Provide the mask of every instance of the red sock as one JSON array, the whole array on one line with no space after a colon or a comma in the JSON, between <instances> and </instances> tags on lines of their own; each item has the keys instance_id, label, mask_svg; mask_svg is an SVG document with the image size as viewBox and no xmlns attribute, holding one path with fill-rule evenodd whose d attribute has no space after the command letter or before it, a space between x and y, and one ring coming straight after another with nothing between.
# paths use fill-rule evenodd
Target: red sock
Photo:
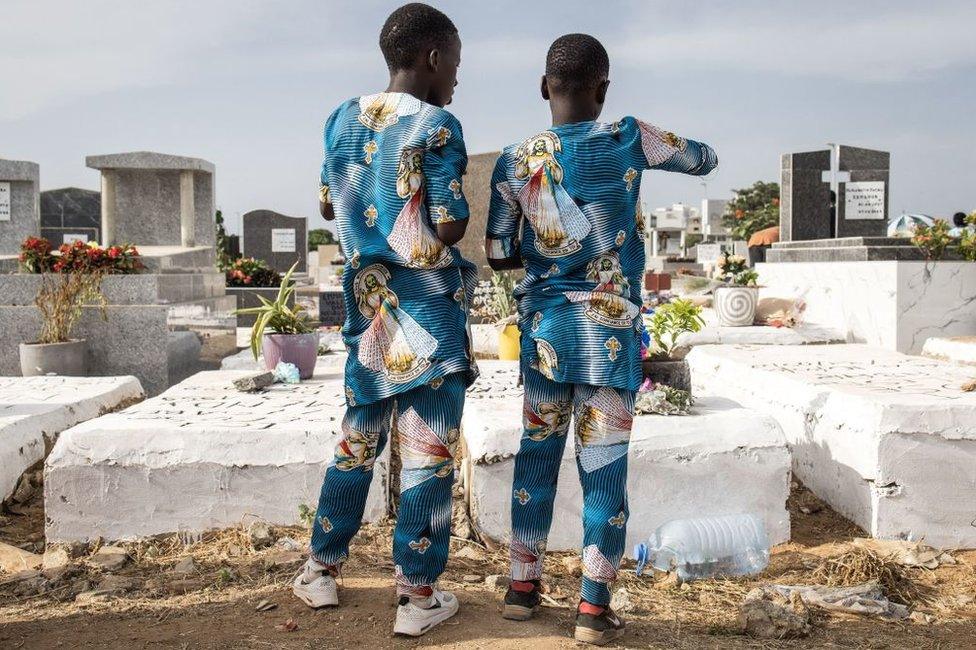
<instances>
[{"instance_id":1,"label":"red sock","mask_svg":"<svg viewBox=\"0 0 976 650\"><path fill-rule=\"evenodd\" d=\"M605 608L601 606L590 603L586 601L581 601L577 610L581 613L597 616L603 613Z\"/></svg>"},{"instance_id":2,"label":"red sock","mask_svg":"<svg viewBox=\"0 0 976 650\"><path fill-rule=\"evenodd\" d=\"M533 582L525 581L511 581L511 588L515 591L522 593L527 593L531 591L536 588L535 584Z\"/></svg>"}]
</instances>

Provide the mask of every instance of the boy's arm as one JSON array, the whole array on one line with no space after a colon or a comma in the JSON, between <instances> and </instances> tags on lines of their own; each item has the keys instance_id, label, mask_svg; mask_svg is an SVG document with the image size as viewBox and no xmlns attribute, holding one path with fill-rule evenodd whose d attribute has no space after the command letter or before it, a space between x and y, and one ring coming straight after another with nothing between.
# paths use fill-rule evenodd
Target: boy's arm
<instances>
[{"instance_id":1,"label":"boy's arm","mask_svg":"<svg viewBox=\"0 0 976 650\"><path fill-rule=\"evenodd\" d=\"M490 267L496 271L517 269L523 267L518 236L522 217L521 210L508 184L503 153L496 162L491 181L491 194L485 244L486 256Z\"/></svg>"},{"instance_id":2,"label":"boy's arm","mask_svg":"<svg viewBox=\"0 0 976 650\"><path fill-rule=\"evenodd\" d=\"M450 246L455 244L463 238L468 223L469 209L462 190L462 183L467 164L467 158L460 123L451 115L444 123L428 132L427 149L423 163L423 168L426 185L426 200L429 216L438 237L444 244Z\"/></svg>"},{"instance_id":3,"label":"boy's arm","mask_svg":"<svg viewBox=\"0 0 976 650\"><path fill-rule=\"evenodd\" d=\"M696 141L683 138L653 125L634 118L625 118L624 122L633 121L634 143L640 147L648 168L694 175L707 175L718 165L716 152L709 145Z\"/></svg>"}]
</instances>

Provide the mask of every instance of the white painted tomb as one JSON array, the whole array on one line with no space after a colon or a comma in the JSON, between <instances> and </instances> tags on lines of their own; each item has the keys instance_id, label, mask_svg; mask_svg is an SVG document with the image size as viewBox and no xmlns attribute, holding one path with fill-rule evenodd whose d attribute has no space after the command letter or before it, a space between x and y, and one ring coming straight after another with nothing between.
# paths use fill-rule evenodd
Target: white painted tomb
<instances>
[{"instance_id":1,"label":"white painted tomb","mask_svg":"<svg viewBox=\"0 0 976 650\"><path fill-rule=\"evenodd\" d=\"M233 370L266 371L263 354L256 361L249 347L221 360L221 370ZM317 356L316 373L343 373L348 354L344 350Z\"/></svg>"},{"instance_id":2,"label":"white painted tomb","mask_svg":"<svg viewBox=\"0 0 976 650\"><path fill-rule=\"evenodd\" d=\"M143 398L143 390L138 380L131 376L113 377L82 377L39 376L35 377L0 377L0 501L6 500L13 492L23 472L44 458L46 445L64 430L76 424L99 416L118 407Z\"/></svg>"},{"instance_id":3,"label":"white painted tomb","mask_svg":"<svg viewBox=\"0 0 976 650\"><path fill-rule=\"evenodd\" d=\"M937 547L976 548L976 436L976 392L964 392L961 387L975 377L971 368L903 354L873 346L847 344L823 346L700 346L687 356L695 388L706 393L719 392L745 405L772 415L779 421L791 445L796 475L816 494L876 538L924 540Z\"/></svg>"},{"instance_id":4,"label":"white painted tomb","mask_svg":"<svg viewBox=\"0 0 976 650\"><path fill-rule=\"evenodd\" d=\"M241 371L212 371L199 373L159 395L126 410L110 414L63 432L45 466L46 533L48 542L91 539L97 535L107 539L127 539L168 532L196 532L239 525L246 514L261 517L273 524L298 524L300 504L316 507L324 473L341 438L341 420L345 409L341 373L319 371L313 379L296 385L275 384L264 393L250 394L235 390L233 380L252 373ZM377 461L364 520L376 521L386 513L388 447Z\"/></svg>"},{"instance_id":5,"label":"white painted tomb","mask_svg":"<svg viewBox=\"0 0 976 650\"><path fill-rule=\"evenodd\" d=\"M689 416L637 416L630 444L628 475L630 512L627 535L627 554L636 542L645 540L659 525L675 518L752 512L763 517L771 543L786 542L791 534L786 502L789 492L791 458L784 436L775 419L713 394L702 394ZM509 540L514 457L519 447L522 429L522 388L517 386L517 362L481 361L482 377L468 392L461 432L467 452L463 472L472 520L481 533L497 541ZM571 427L561 467L548 546L552 551L578 549L582 542L581 508L583 495L579 484Z\"/></svg>"},{"instance_id":6,"label":"white painted tomb","mask_svg":"<svg viewBox=\"0 0 976 650\"><path fill-rule=\"evenodd\" d=\"M840 330L847 342L870 344L910 354L919 354L927 338L934 336L959 336L976 335L976 264L962 261L925 262L921 261L810 261L812 262L758 263L759 283L765 287L762 294L781 297L803 297L807 304L804 320Z\"/></svg>"},{"instance_id":7,"label":"white painted tomb","mask_svg":"<svg viewBox=\"0 0 976 650\"><path fill-rule=\"evenodd\" d=\"M960 364L976 366L976 336L968 336L964 337L930 337L923 346L922 355L928 357Z\"/></svg>"}]
</instances>

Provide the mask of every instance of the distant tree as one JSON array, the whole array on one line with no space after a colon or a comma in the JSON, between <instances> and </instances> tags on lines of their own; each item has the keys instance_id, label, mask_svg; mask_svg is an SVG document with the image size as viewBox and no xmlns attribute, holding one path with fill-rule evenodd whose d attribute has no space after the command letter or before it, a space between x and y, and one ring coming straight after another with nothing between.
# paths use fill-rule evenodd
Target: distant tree
<instances>
[{"instance_id":1,"label":"distant tree","mask_svg":"<svg viewBox=\"0 0 976 650\"><path fill-rule=\"evenodd\" d=\"M735 239L748 240L753 233L779 224L779 183L756 181L751 187L735 190L733 199L729 201L723 219L723 224L728 228Z\"/></svg>"},{"instance_id":2,"label":"distant tree","mask_svg":"<svg viewBox=\"0 0 976 650\"><path fill-rule=\"evenodd\" d=\"M338 241L330 230L322 228L317 229L313 229L308 232L308 247L309 251L314 251L320 245L338 244Z\"/></svg>"},{"instance_id":3,"label":"distant tree","mask_svg":"<svg viewBox=\"0 0 976 650\"><path fill-rule=\"evenodd\" d=\"M217 268L222 271L227 271L234 262L230 253L229 241L224 226L224 220L222 216L222 211L218 209L215 214L216 234L216 256Z\"/></svg>"}]
</instances>

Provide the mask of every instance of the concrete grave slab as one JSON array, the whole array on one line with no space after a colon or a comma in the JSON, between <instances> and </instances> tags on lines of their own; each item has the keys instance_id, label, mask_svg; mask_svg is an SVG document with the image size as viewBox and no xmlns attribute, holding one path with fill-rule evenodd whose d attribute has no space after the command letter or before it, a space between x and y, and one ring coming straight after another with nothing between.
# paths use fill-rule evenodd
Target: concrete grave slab
<instances>
[{"instance_id":1,"label":"concrete grave slab","mask_svg":"<svg viewBox=\"0 0 976 650\"><path fill-rule=\"evenodd\" d=\"M846 344L825 346L698 346L687 356L696 390L723 394L778 419L792 447L795 474L832 507L878 538L920 540L941 547L976 547L976 451L976 393L963 391L961 387L975 378L971 369L929 359L912 357L878 347Z\"/></svg>"},{"instance_id":2,"label":"concrete grave slab","mask_svg":"<svg viewBox=\"0 0 976 650\"><path fill-rule=\"evenodd\" d=\"M321 371L311 380L295 385L274 385L264 393L248 394L235 391L231 382L249 373L242 371L200 372L162 394L121 412L111 414L65 431L49 457L45 469L46 536L49 541L81 540L101 536L107 539L126 539L177 531L195 532L239 525L244 514L259 516L274 524L297 524L300 504L315 508L325 470L340 439L344 400L341 374ZM374 522L386 513L388 450L376 461L374 478L364 519Z\"/></svg>"},{"instance_id":3,"label":"concrete grave slab","mask_svg":"<svg viewBox=\"0 0 976 650\"><path fill-rule=\"evenodd\" d=\"M221 370L248 370L252 371L265 370L263 354L256 362L250 349L248 348L221 360ZM323 373L343 373L348 356L344 349L340 351L332 351L328 354L317 356L316 372Z\"/></svg>"},{"instance_id":4,"label":"concrete grave slab","mask_svg":"<svg viewBox=\"0 0 976 650\"><path fill-rule=\"evenodd\" d=\"M949 361L955 363L976 366L976 336L969 336L965 337L934 337L927 339L923 346L922 355L927 357Z\"/></svg>"},{"instance_id":5,"label":"concrete grave slab","mask_svg":"<svg viewBox=\"0 0 976 650\"><path fill-rule=\"evenodd\" d=\"M790 536L789 516L785 506L790 482L790 454L781 429L774 419L713 394L700 396L691 416L638 416L635 420L629 456L628 483L631 514L627 534L627 548L647 538L660 524L675 518L736 513L756 513L764 519L771 543L786 542ZM468 392L462 430L467 453L464 470L467 493L473 520L483 534L500 542L509 539L514 459L521 439L522 389L516 386L517 362L481 361L482 376ZM561 466L548 549L555 550L579 549L582 541L581 511L582 497L570 433Z\"/></svg>"},{"instance_id":6,"label":"concrete grave slab","mask_svg":"<svg viewBox=\"0 0 976 650\"><path fill-rule=\"evenodd\" d=\"M41 376L37 377L0 377L0 501L8 499L24 471L44 458L46 444L65 429L142 398L144 391L135 377L74 377Z\"/></svg>"}]
</instances>

